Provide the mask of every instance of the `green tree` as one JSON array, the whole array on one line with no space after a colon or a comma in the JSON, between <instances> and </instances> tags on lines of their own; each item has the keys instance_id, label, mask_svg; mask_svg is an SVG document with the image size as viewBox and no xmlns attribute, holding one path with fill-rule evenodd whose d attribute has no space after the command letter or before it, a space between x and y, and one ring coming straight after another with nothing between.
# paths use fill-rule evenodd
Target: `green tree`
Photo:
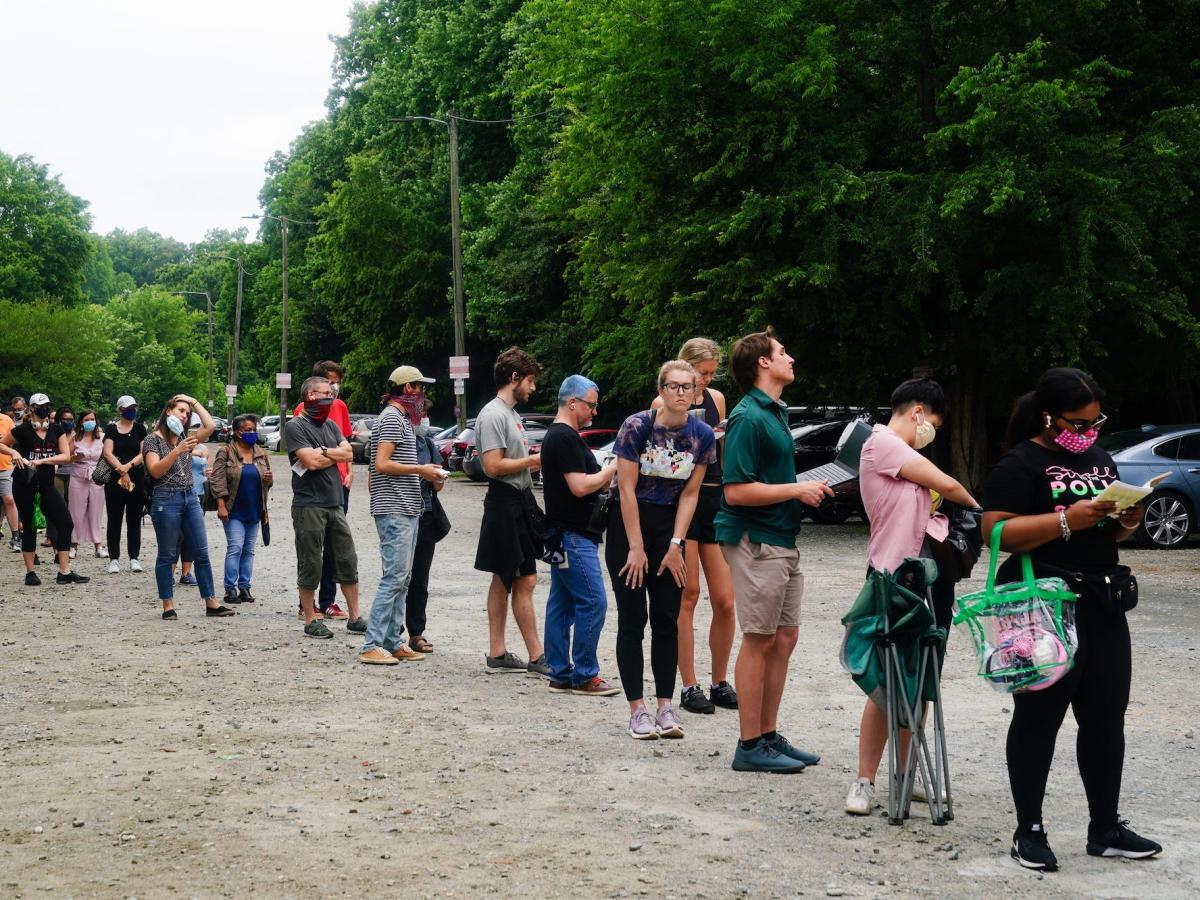
<instances>
[{"instance_id":1,"label":"green tree","mask_svg":"<svg viewBox=\"0 0 1200 900\"><path fill-rule=\"evenodd\" d=\"M0 356L0 396L7 398L19 394L26 396L36 391L46 392L55 404L110 406L112 399L107 397L106 388L115 374L115 343L111 335L110 322L103 308L90 305L70 307L44 300L21 302L0 299L0 334L20 337L7 340Z\"/></svg>"},{"instance_id":2,"label":"green tree","mask_svg":"<svg viewBox=\"0 0 1200 900\"><path fill-rule=\"evenodd\" d=\"M143 227L130 233L118 228L104 236L115 271L128 274L138 287L156 282L160 269L170 264L183 262L190 256L187 245Z\"/></svg>"},{"instance_id":3,"label":"green tree","mask_svg":"<svg viewBox=\"0 0 1200 900\"><path fill-rule=\"evenodd\" d=\"M204 320L200 313L190 308L183 298L159 287L145 286L109 303L103 310L110 320L112 333L115 340L117 370L110 390L115 394L131 393L145 410L152 411L164 405L172 395L182 392L203 398L207 393L207 363L204 355L205 345L201 326Z\"/></svg>"}]
</instances>

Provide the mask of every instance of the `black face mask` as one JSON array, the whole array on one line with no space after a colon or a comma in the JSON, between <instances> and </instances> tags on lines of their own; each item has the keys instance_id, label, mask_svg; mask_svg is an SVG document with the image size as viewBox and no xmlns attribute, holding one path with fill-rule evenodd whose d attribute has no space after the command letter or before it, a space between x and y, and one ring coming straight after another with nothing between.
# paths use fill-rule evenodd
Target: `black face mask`
<instances>
[{"instance_id":1,"label":"black face mask","mask_svg":"<svg viewBox=\"0 0 1200 900\"><path fill-rule=\"evenodd\" d=\"M66 432L73 432L75 425L74 420L65 420L60 423L61 428Z\"/></svg>"},{"instance_id":2,"label":"black face mask","mask_svg":"<svg viewBox=\"0 0 1200 900\"><path fill-rule=\"evenodd\" d=\"M34 407L35 414L40 418L44 419L49 416L51 409L50 405L43 405Z\"/></svg>"}]
</instances>

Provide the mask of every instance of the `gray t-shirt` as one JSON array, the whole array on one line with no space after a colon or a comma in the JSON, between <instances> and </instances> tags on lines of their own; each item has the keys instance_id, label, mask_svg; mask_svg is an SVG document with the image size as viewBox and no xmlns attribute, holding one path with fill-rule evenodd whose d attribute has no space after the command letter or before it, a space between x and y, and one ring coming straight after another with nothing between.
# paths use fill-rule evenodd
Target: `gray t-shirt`
<instances>
[{"instance_id":1,"label":"gray t-shirt","mask_svg":"<svg viewBox=\"0 0 1200 900\"><path fill-rule=\"evenodd\" d=\"M339 470L335 464L324 469L314 470L305 469L302 476L293 468L292 475L293 507L343 508L344 495ZM294 467L297 463L296 450L304 448L313 448L319 450L323 447L330 449L338 447L344 438L337 424L328 418L320 427L304 414L293 417L284 427L284 439L287 446L289 463Z\"/></svg>"},{"instance_id":2,"label":"gray t-shirt","mask_svg":"<svg viewBox=\"0 0 1200 900\"><path fill-rule=\"evenodd\" d=\"M523 459L529 456L527 436L520 416L504 401L498 397L487 404L479 413L476 420L476 442L480 455L492 450L501 449L506 459ZM497 479L521 490L532 488L532 476L527 468L514 474L502 476Z\"/></svg>"}]
</instances>

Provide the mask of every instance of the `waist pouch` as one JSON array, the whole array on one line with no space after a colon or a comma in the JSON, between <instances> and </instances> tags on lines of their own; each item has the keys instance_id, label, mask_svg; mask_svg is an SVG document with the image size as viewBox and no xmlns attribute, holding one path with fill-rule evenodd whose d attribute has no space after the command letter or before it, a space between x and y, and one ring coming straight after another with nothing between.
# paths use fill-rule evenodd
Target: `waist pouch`
<instances>
[{"instance_id":1,"label":"waist pouch","mask_svg":"<svg viewBox=\"0 0 1200 900\"><path fill-rule=\"evenodd\" d=\"M1079 595L1083 603L1090 603L1105 612L1113 615L1131 610L1137 606L1139 598L1138 582L1128 566L1119 565L1105 573L1088 573L1074 572L1038 562L1037 569L1049 575L1061 577L1072 591Z\"/></svg>"}]
</instances>

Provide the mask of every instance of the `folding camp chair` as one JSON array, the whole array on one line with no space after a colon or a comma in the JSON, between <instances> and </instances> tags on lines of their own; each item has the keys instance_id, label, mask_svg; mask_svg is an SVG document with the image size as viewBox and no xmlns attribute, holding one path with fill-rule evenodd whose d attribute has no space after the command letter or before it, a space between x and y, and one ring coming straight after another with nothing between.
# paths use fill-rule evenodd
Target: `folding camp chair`
<instances>
[{"instance_id":1,"label":"folding camp chair","mask_svg":"<svg viewBox=\"0 0 1200 900\"><path fill-rule=\"evenodd\" d=\"M841 662L870 699L886 711L888 727L888 755L889 777L888 816L890 824L901 824L909 815L917 771L923 778L933 823L941 825L954 818L940 689L940 667L946 644L946 631L936 626L929 589L938 573L933 560L909 558L892 573L872 571L849 613L841 620L845 628ZM906 748L902 747L901 730L912 732ZM926 736L926 724L932 711L932 741Z\"/></svg>"}]
</instances>

